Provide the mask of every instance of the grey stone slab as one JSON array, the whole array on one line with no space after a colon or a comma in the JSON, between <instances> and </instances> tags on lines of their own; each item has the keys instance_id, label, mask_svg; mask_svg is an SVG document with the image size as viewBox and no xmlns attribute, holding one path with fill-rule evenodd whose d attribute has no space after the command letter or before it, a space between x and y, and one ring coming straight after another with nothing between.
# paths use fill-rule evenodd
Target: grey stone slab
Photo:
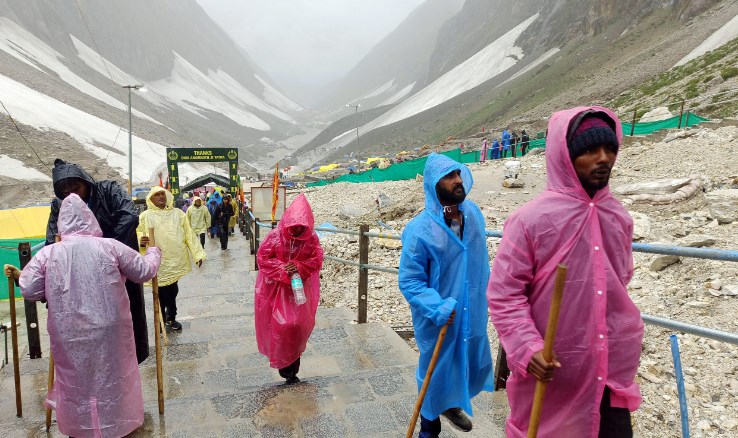
<instances>
[{"instance_id":1,"label":"grey stone slab","mask_svg":"<svg viewBox=\"0 0 738 438\"><path fill-rule=\"evenodd\" d=\"M190 344L169 345L166 349L166 360L170 362L188 360L199 359L205 357L208 353L209 348L207 343L194 343ZM152 356L156 353L152 350L151 354Z\"/></svg>"},{"instance_id":2,"label":"grey stone slab","mask_svg":"<svg viewBox=\"0 0 738 438\"><path fill-rule=\"evenodd\" d=\"M373 436L373 434L399 430L400 426L395 420L387 406L380 402L367 402L369 403L353 404L346 407L346 416L352 425L358 436Z\"/></svg>"},{"instance_id":3,"label":"grey stone slab","mask_svg":"<svg viewBox=\"0 0 738 438\"><path fill-rule=\"evenodd\" d=\"M415 388L415 384L410 384L403 373L398 373L397 370L389 369L381 374L368 377L367 380L372 389L377 395L385 397L398 395L407 393Z\"/></svg>"},{"instance_id":4,"label":"grey stone slab","mask_svg":"<svg viewBox=\"0 0 738 438\"><path fill-rule=\"evenodd\" d=\"M302 420L300 426L304 437L343 438L349 436L349 432L345 418L334 413L323 413L315 417Z\"/></svg>"},{"instance_id":5,"label":"grey stone slab","mask_svg":"<svg viewBox=\"0 0 738 438\"><path fill-rule=\"evenodd\" d=\"M223 438L234 438L255 437L260 436L256 428L250 420L245 420L243 421L229 421L225 426L223 433Z\"/></svg>"}]
</instances>

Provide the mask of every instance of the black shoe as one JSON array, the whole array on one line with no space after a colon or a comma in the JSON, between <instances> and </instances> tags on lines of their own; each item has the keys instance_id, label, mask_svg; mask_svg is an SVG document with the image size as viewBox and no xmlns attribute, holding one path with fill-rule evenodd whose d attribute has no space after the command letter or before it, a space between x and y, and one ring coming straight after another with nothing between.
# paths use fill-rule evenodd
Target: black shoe
<instances>
[{"instance_id":1,"label":"black shoe","mask_svg":"<svg viewBox=\"0 0 738 438\"><path fill-rule=\"evenodd\" d=\"M292 376L287 378L286 379L286 384L295 384L300 382L300 379L296 376Z\"/></svg>"},{"instance_id":2,"label":"black shoe","mask_svg":"<svg viewBox=\"0 0 738 438\"><path fill-rule=\"evenodd\" d=\"M455 427L464 432L468 432L472 430L472 422L464 412L459 408L449 408L441 414L448 419Z\"/></svg>"},{"instance_id":3,"label":"black shoe","mask_svg":"<svg viewBox=\"0 0 738 438\"><path fill-rule=\"evenodd\" d=\"M169 325L172 331L181 331L182 329L182 325L178 322L174 320L173 320L169 322Z\"/></svg>"}]
</instances>

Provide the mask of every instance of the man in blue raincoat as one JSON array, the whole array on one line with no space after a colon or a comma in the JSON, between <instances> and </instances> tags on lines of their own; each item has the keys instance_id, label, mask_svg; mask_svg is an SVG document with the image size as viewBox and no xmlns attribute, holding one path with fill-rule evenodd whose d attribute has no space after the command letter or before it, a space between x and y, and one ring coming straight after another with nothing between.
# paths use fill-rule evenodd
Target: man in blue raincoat
<instances>
[{"instance_id":1,"label":"man in blue raincoat","mask_svg":"<svg viewBox=\"0 0 738 438\"><path fill-rule=\"evenodd\" d=\"M504 129L502 135L502 153L501 157L504 158L507 156L510 151L511 147L511 136L508 130Z\"/></svg>"},{"instance_id":2,"label":"man in blue raincoat","mask_svg":"<svg viewBox=\"0 0 738 438\"><path fill-rule=\"evenodd\" d=\"M443 155L431 154L427 160L424 172L425 210L409 223L402 235L402 253L400 262L399 287L411 307L416 339L420 354L416 377L419 389L423 382L441 327L450 322L434 373L421 409L421 425L420 438L438 437L441 430L440 415L444 415L454 425L465 432L471 430L472 424L463 411L472 416L471 398L483 390L493 391L493 368L487 331L488 314L485 295L489 272L489 263L483 217L479 208L471 201L465 199L473 184L472 175L467 167Z\"/></svg>"}]
</instances>

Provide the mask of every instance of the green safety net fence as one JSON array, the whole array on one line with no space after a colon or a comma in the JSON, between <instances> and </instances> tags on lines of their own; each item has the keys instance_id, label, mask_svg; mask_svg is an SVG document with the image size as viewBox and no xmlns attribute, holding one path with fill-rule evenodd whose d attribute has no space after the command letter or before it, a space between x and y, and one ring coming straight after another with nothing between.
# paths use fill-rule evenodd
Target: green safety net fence
<instances>
[{"instance_id":1,"label":"green safety net fence","mask_svg":"<svg viewBox=\"0 0 738 438\"><path fill-rule=\"evenodd\" d=\"M412 179L423 173L427 157L422 157L417 159L394 164L385 169L376 168L357 174L346 174L332 180L326 180L309 183L307 187L317 187L339 182L363 183L368 182L394 181ZM632 131L634 135L646 135L661 130L682 127L690 127L709 120L688 111L682 115L680 125L680 117L676 116L665 120L652 122L636 123L634 129L631 123L622 123L623 136L630 136ZM455 149L441 153L461 163L472 163L480 161L480 151L462 153L460 149ZM546 140L543 133L539 133L535 138L530 140L528 150L539 148L545 148ZM520 156L520 152L517 148L517 156Z\"/></svg>"},{"instance_id":2,"label":"green safety net fence","mask_svg":"<svg viewBox=\"0 0 738 438\"><path fill-rule=\"evenodd\" d=\"M19 266L18 244L24 242L29 242L32 247L40 243L45 241L45 238L26 238L22 239L0 239L0 268L5 264L11 264L15 266ZM4 284L0 289L0 300L7 300L9 296L8 295L7 281L3 274ZM20 297L20 290L16 286L15 293L16 298Z\"/></svg>"},{"instance_id":3,"label":"green safety net fence","mask_svg":"<svg viewBox=\"0 0 738 438\"><path fill-rule=\"evenodd\" d=\"M625 136L636 135L647 135L660 130L667 129L673 129L681 127L690 127L709 120L709 119L701 117L691 112L686 112L681 117L681 124L680 121L680 116L675 116L671 118L652 122L636 123L634 127L631 123L622 123L623 135Z\"/></svg>"}]
</instances>

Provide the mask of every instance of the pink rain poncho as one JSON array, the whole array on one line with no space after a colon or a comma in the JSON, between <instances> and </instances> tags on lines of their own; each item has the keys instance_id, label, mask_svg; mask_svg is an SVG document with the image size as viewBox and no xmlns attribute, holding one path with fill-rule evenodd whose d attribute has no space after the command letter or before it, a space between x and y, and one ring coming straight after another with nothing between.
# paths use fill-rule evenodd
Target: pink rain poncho
<instances>
[{"instance_id":1,"label":"pink rain poncho","mask_svg":"<svg viewBox=\"0 0 738 438\"><path fill-rule=\"evenodd\" d=\"M480 162L484 162L487 160L488 156L489 145L487 140L486 137L483 141L482 146L480 153Z\"/></svg>"},{"instance_id":2,"label":"pink rain poncho","mask_svg":"<svg viewBox=\"0 0 738 438\"><path fill-rule=\"evenodd\" d=\"M268 234L260 246L257 255L259 269L255 290L255 324L257 343L260 352L269 358L271 367L279 369L287 367L299 358L305 350L306 344L315 324L315 317L320 296L320 272L323 260L323 253L318 237L314 231L314 220L312 211L305 196L301 193L287 209L277 227ZM290 262L294 262L302 280L307 302L301 305L295 304L290 278L284 268ZM305 231L298 237L289 236L287 228L298 225L306 227Z\"/></svg>"},{"instance_id":3,"label":"pink rain poncho","mask_svg":"<svg viewBox=\"0 0 738 438\"><path fill-rule=\"evenodd\" d=\"M112 239L101 238L102 232L92 212L77 195L71 194L62 203L57 224L62 242L44 247L23 270L20 280L21 291L25 299L35 301L46 299L48 303L48 328L51 350L55 361L56 381L46 400L47 407L55 409L59 432L76 437L119 437L127 435L143 424L144 408L128 297L125 287L126 278L136 283L144 283L156 274L160 261L160 251L156 248L149 248L145 257L124 244Z\"/></svg>"},{"instance_id":4,"label":"pink rain poncho","mask_svg":"<svg viewBox=\"0 0 738 438\"><path fill-rule=\"evenodd\" d=\"M508 437L526 437L536 379L526 371L532 354L543 349L543 337L548 319L556 266L561 262L569 268L554 349L562 366L547 387L538 437L597 437L600 423L600 406L605 386L611 388L611 406L636 411L641 401L639 386L633 381L638 368L643 332L640 312L629 297L626 287L633 274L632 242L633 220L605 186L591 199L579 181L570 158L566 142L568 129L584 111L602 112L615 122L618 141L622 139L621 123L611 111L600 107L581 107L555 113L550 119L546 153L548 185L546 191L511 215L504 225L503 238L494 260L487 292L491 317L507 355L512 374L506 384L511 412L506 427Z\"/></svg>"}]
</instances>

